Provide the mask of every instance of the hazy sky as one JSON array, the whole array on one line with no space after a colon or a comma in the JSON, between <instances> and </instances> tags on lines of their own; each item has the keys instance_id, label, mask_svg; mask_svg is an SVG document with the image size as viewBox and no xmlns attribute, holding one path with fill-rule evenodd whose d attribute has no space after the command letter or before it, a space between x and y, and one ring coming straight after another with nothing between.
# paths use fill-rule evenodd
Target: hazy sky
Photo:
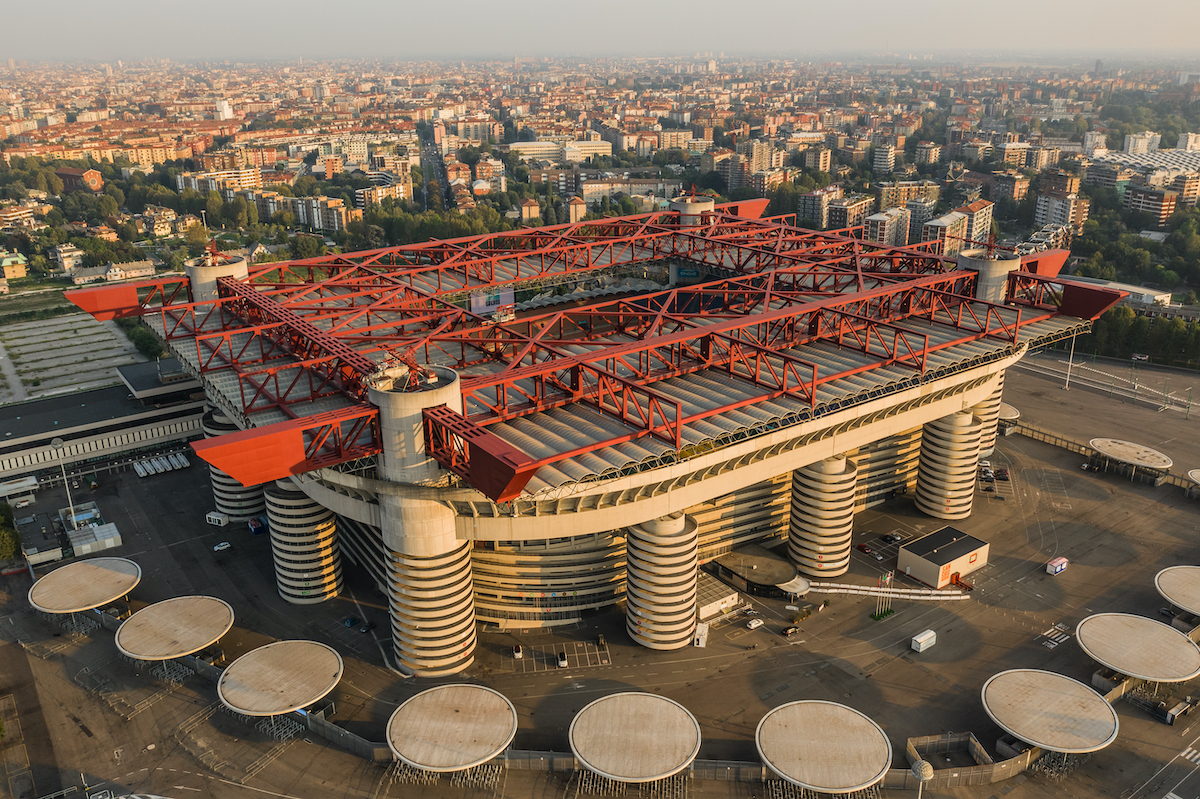
<instances>
[{"instance_id":1,"label":"hazy sky","mask_svg":"<svg viewBox=\"0 0 1200 799\"><path fill-rule=\"evenodd\" d=\"M760 54L803 59L834 53L1007 51L1108 58L1132 51L1200 59L1200 0L1002 0L977 4L960 0L694 0L510 1L347 0L338 4L308 0L209 0L203 3L156 0L44 0L40 2L6 2L0 17L0 59L46 60L171 58L176 60L340 57L455 58L525 55L678 55L706 51L743 55Z\"/></svg>"}]
</instances>

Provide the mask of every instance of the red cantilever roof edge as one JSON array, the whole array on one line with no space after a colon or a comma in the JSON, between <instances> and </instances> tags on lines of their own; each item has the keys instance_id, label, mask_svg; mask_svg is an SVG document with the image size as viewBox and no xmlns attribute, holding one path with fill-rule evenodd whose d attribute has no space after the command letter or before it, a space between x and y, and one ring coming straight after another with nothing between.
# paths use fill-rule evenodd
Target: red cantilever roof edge
<instances>
[{"instance_id":1,"label":"red cantilever roof edge","mask_svg":"<svg viewBox=\"0 0 1200 799\"><path fill-rule=\"evenodd\" d=\"M305 419L296 419L267 426L232 433L194 442L191 445L198 457L229 475L244 486L258 485L310 470L308 463L303 433L309 425Z\"/></svg>"}]
</instances>

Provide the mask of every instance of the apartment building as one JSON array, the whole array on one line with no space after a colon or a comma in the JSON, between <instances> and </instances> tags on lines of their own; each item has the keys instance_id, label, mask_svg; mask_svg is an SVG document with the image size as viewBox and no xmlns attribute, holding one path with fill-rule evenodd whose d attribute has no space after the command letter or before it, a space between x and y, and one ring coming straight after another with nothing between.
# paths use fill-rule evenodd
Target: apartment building
<instances>
[{"instance_id":1,"label":"apartment building","mask_svg":"<svg viewBox=\"0 0 1200 799\"><path fill-rule=\"evenodd\" d=\"M932 142L926 141L922 141L917 144L915 156L915 163L919 165L930 165L938 163L941 159L942 147Z\"/></svg>"},{"instance_id":2,"label":"apartment building","mask_svg":"<svg viewBox=\"0 0 1200 799\"><path fill-rule=\"evenodd\" d=\"M1030 147L1026 154L1025 167L1030 170L1041 171L1057 165L1061 158L1061 150L1056 147Z\"/></svg>"},{"instance_id":3,"label":"apartment building","mask_svg":"<svg viewBox=\"0 0 1200 799\"><path fill-rule=\"evenodd\" d=\"M1167 220L1174 212L1178 203L1179 193L1173 190L1143 186L1130 186L1125 189L1124 198L1124 207L1130 211L1150 214L1156 221L1157 227L1161 228L1165 226Z\"/></svg>"},{"instance_id":4,"label":"apartment building","mask_svg":"<svg viewBox=\"0 0 1200 799\"><path fill-rule=\"evenodd\" d=\"M1027 196L1030 185L1030 179L1017 171L1008 171L993 174L992 191L992 197L997 200L1004 198L1018 202Z\"/></svg>"},{"instance_id":5,"label":"apartment building","mask_svg":"<svg viewBox=\"0 0 1200 799\"><path fill-rule=\"evenodd\" d=\"M370 205L380 204L385 199L390 197L397 200L408 199L407 184L398 182L387 185L380 185L357 189L355 191L355 206L359 209L364 209Z\"/></svg>"},{"instance_id":6,"label":"apartment building","mask_svg":"<svg viewBox=\"0 0 1200 799\"><path fill-rule=\"evenodd\" d=\"M940 197L940 187L938 183L929 180L881 182L876 185L880 211L903 206L912 198L932 199L935 205Z\"/></svg>"},{"instance_id":7,"label":"apartment building","mask_svg":"<svg viewBox=\"0 0 1200 799\"><path fill-rule=\"evenodd\" d=\"M910 224L908 236L908 241L914 243L922 241L922 233L924 224L934 217L937 206L937 199L925 197L917 197L907 201L904 206L910 215Z\"/></svg>"},{"instance_id":8,"label":"apartment building","mask_svg":"<svg viewBox=\"0 0 1200 799\"><path fill-rule=\"evenodd\" d=\"M832 161L832 151L826 147L810 148L804 152L804 164L806 169L824 172L830 172Z\"/></svg>"},{"instance_id":9,"label":"apartment building","mask_svg":"<svg viewBox=\"0 0 1200 799\"><path fill-rule=\"evenodd\" d=\"M1037 195L1034 214L1034 224L1038 227L1054 224L1073 228L1076 234L1081 233L1089 214L1090 200L1075 193L1043 192Z\"/></svg>"},{"instance_id":10,"label":"apartment building","mask_svg":"<svg viewBox=\"0 0 1200 799\"><path fill-rule=\"evenodd\" d=\"M922 229L921 241L940 241L939 253L949 256L955 255L965 248L963 240L966 236L968 223L967 215L954 211L926 222Z\"/></svg>"},{"instance_id":11,"label":"apartment building","mask_svg":"<svg viewBox=\"0 0 1200 799\"><path fill-rule=\"evenodd\" d=\"M829 204L843 196L843 188L839 185L835 184L798 196L797 216L799 220L809 220L819 229L825 229L829 227Z\"/></svg>"},{"instance_id":12,"label":"apartment building","mask_svg":"<svg viewBox=\"0 0 1200 799\"><path fill-rule=\"evenodd\" d=\"M906 208L894 207L869 216L865 220L865 238L868 240L899 247L907 246L911 219L911 212Z\"/></svg>"},{"instance_id":13,"label":"apartment building","mask_svg":"<svg viewBox=\"0 0 1200 799\"><path fill-rule=\"evenodd\" d=\"M1186 151L1200 151L1200 133L1184 132L1179 134L1176 146L1176 149Z\"/></svg>"},{"instance_id":14,"label":"apartment building","mask_svg":"<svg viewBox=\"0 0 1200 799\"><path fill-rule=\"evenodd\" d=\"M1028 142L1005 142L998 145L995 149L995 160L1015 167L1023 167L1027 162L1028 153L1030 146Z\"/></svg>"},{"instance_id":15,"label":"apartment building","mask_svg":"<svg viewBox=\"0 0 1200 799\"><path fill-rule=\"evenodd\" d=\"M1125 135L1123 151L1128 154L1146 154L1157 151L1160 145L1161 135L1150 131L1146 131L1139 133L1129 134Z\"/></svg>"},{"instance_id":16,"label":"apartment building","mask_svg":"<svg viewBox=\"0 0 1200 799\"><path fill-rule=\"evenodd\" d=\"M657 132L657 145L659 149L675 149L690 150L693 134L690 129L683 129L681 130L663 130Z\"/></svg>"},{"instance_id":17,"label":"apartment building","mask_svg":"<svg viewBox=\"0 0 1200 799\"><path fill-rule=\"evenodd\" d=\"M991 233L993 217L994 203L984 200L978 200L953 210L967 217L965 238L972 242L981 243L987 241Z\"/></svg>"},{"instance_id":18,"label":"apartment building","mask_svg":"<svg viewBox=\"0 0 1200 799\"><path fill-rule=\"evenodd\" d=\"M349 222L362 220L362 210L346 207L343 199L324 196L308 197L291 197L272 191L240 190L223 189L221 194L228 201L239 196L256 205L261 220L269 220L276 212L288 212L294 216L297 224L330 233L345 230Z\"/></svg>"},{"instance_id":19,"label":"apartment building","mask_svg":"<svg viewBox=\"0 0 1200 799\"><path fill-rule=\"evenodd\" d=\"M1177 203L1189 207L1195 207L1200 196L1200 172L1178 174L1172 183L1171 188L1179 193Z\"/></svg>"},{"instance_id":20,"label":"apartment building","mask_svg":"<svg viewBox=\"0 0 1200 799\"><path fill-rule=\"evenodd\" d=\"M872 160L872 169L875 175L889 175L894 171L896 160L896 148L889 144L875 146Z\"/></svg>"},{"instance_id":21,"label":"apartment building","mask_svg":"<svg viewBox=\"0 0 1200 799\"><path fill-rule=\"evenodd\" d=\"M868 195L853 194L830 202L828 208L828 228L833 229L840 229L854 227L862 225L866 217L872 213L875 203L874 198Z\"/></svg>"},{"instance_id":22,"label":"apartment building","mask_svg":"<svg viewBox=\"0 0 1200 799\"><path fill-rule=\"evenodd\" d=\"M188 188L201 193L227 190L232 192L262 188L261 168L255 166L243 168L205 172L187 172L176 175L176 185L179 193Z\"/></svg>"}]
</instances>

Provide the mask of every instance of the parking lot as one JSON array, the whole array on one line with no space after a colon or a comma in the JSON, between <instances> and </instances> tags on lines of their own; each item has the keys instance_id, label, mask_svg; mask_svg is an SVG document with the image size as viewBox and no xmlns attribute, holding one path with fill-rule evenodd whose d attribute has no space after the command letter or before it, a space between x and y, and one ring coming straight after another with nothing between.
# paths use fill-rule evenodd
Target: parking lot
<instances>
[{"instance_id":1,"label":"parking lot","mask_svg":"<svg viewBox=\"0 0 1200 799\"><path fill-rule=\"evenodd\" d=\"M513 660L513 670L521 674L548 671L555 671L560 668L573 669L592 668L611 665L611 657L607 643L602 647L592 642L569 641L554 646L523 646L523 658ZM559 667L559 653L566 653L567 667Z\"/></svg>"}]
</instances>

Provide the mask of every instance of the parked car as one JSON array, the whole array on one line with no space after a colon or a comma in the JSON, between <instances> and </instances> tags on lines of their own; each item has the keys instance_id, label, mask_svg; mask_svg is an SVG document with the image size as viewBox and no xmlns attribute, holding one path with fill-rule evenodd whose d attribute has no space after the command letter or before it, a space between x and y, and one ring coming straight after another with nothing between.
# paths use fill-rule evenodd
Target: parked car
<instances>
[{"instance_id":1,"label":"parked car","mask_svg":"<svg viewBox=\"0 0 1200 799\"><path fill-rule=\"evenodd\" d=\"M1175 611L1170 607L1161 607L1159 610L1160 615L1173 620L1175 617Z\"/></svg>"},{"instance_id":2,"label":"parked car","mask_svg":"<svg viewBox=\"0 0 1200 799\"><path fill-rule=\"evenodd\" d=\"M513 646L513 658L518 660L523 659L523 651L522 646L518 644Z\"/></svg>"},{"instance_id":3,"label":"parked car","mask_svg":"<svg viewBox=\"0 0 1200 799\"><path fill-rule=\"evenodd\" d=\"M784 629L782 633L785 637L789 637L794 635L800 632L800 628L795 626Z\"/></svg>"},{"instance_id":4,"label":"parked car","mask_svg":"<svg viewBox=\"0 0 1200 799\"><path fill-rule=\"evenodd\" d=\"M1007 472L1003 473L997 472L995 476L995 480L1003 481L1007 482L1011 480Z\"/></svg>"},{"instance_id":5,"label":"parked car","mask_svg":"<svg viewBox=\"0 0 1200 799\"><path fill-rule=\"evenodd\" d=\"M360 623L361 620L357 617L352 616L347 618L344 622L344 626L347 628L352 628L356 625Z\"/></svg>"},{"instance_id":6,"label":"parked car","mask_svg":"<svg viewBox=\"0 0 1200 799\"><path fill-rule=\"evenodd\" d=\"M895 533L891 533L883 536L883 540L889 543L899 543L903 541L903 537Z\"/></svg>"},{"instance_id":7,"label":"parked car","mask_svg":"<svg viewBox=\"0 0 1200 799\"><path fill-rule=\"evenodd\" d=\"M856 548L864 554L868 555L872 555L874 551L866 544L859 544Z\"/></svg>"},{"instance_id":8,"label":"parked car","mask_svg":"<svg viewBox=\"0 0 1200 799\"><path fill-rule=\"evenodd\" d=\"M875 560L882 562L884 560L884 556L878 552L872 552L872 556L873 556Z\"/></svg>"},{"instance_id":9,"label":"parked car","mask_svg":"<svg viewBox=\"0 0 1200 799\"><path fill-rule=\"evenodd\" d=\"M597 637L597 646L602 648L607 646L606 638L603 633L599 633Z\"/></svg>"},{"instance_id":10,"label":"parked car","mask_svg":"<svg viewBox=\"0 0 1200 799\"><path fill-rule=\"evenodd\" d=\"M765 623L763 619L759 618L754 618L747 623L747 629L753 630L763 626Z\"/></svg>"},{"instance_id":11,"label":"parked car","mask_svg":"<svg viewBox=\"0 0 1200 799\"><path fill-rule=\"evenodd\" d=\"M744 610L744 615L751 617L761 615L759 612L751 608Z\"/></svg>"},{"instance_id":12,"label":"parked car","mask_svg":"<svg viewBox=\"0 0 1200 799\"><path fill-rule=\"evenodd\" d=\"M560 652L557 656L557 662L558 668L568 668L568 663L567 656L565 652Z\"/></svg>"},{"instance_id":13,"label":"parked car","mask_svg":"<svg viewBox=\"0 0 1200 799\"><path fill-rule=\"evenodd\" d=\"M216 544L213 548L213 551L216 553L227 551L232 549L232 544L227 541Z\"/></svg>"},{"instance_id":14,"label":"parked car","mask_svg":"<svg viewBox=\"0 0 1200 799\"><path fill-rule=\"evenodd\" d=\"M373 630L377 627L376 622L368 621L360 626L358 630L361 633L367 633Z\"/></svg>"}]
</instances>

